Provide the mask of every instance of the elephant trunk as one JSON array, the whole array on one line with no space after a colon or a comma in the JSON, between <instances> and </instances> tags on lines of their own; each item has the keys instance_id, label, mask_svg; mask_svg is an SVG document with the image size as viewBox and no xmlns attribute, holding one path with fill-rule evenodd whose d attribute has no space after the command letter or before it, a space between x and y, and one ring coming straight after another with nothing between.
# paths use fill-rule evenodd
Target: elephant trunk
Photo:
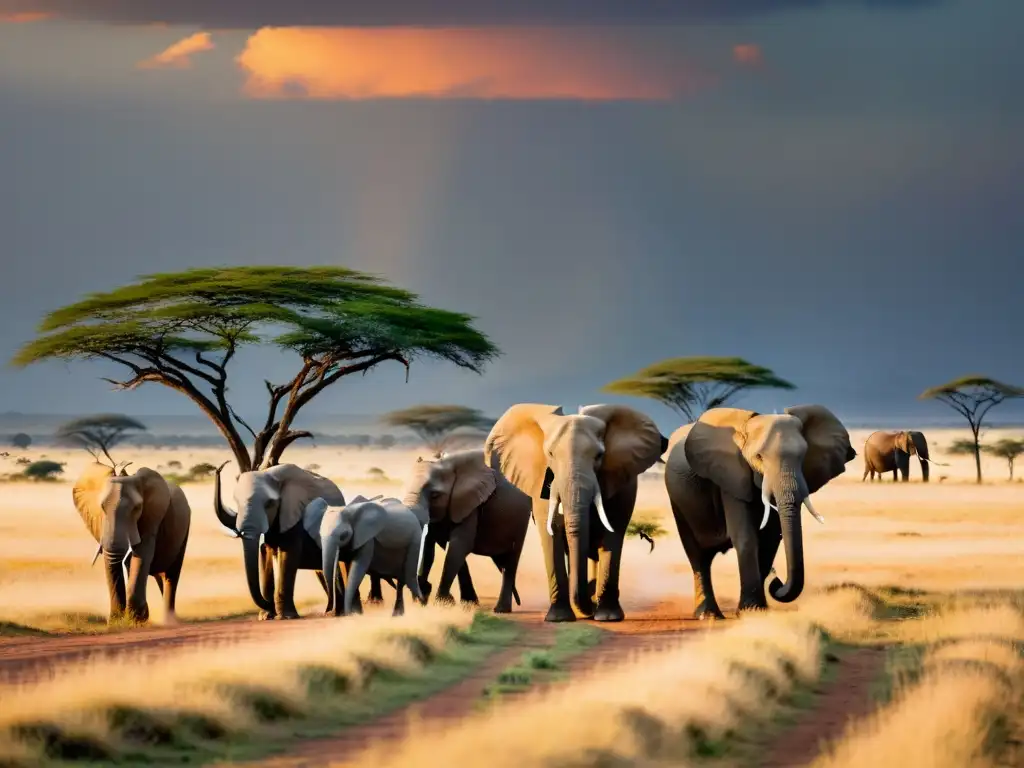
<instances>
[{"instance_id":1,"label":"elephant trunk","mask_svg":"<svg viewBox=\"0 0 1024 768\"><path fill-rule=\"evenodd\" d=\"M221 474L222 466L215 471L214 494L214 506L216 516L221 525L231 531L236 531L236 516L228 511L224 506L221 499Z\"/></svg>"},{"instance_id":2,"label":"elephant trunk","mask_svg":"<svg viewBox=\"0 0 1024 768\"><path fill-rule=\"evenodd\" d=\"M258 537L245 536L242 542L247 583L251 598L260 609L269 613L275 613L274 605L263 597L260 587L259 576L260 545Z\"/></svg>"},{"instance_id":3,"label":"elephant trunk","mask_svg":"<svg viewBox=\"0 0 1024 768\"><path fill-rule=\"evenodd\" d=\"M110 615L112 619L122 616L126 609L127 596L124 569L124 563L127 553L127 549L103 549L108 589L110 597Z\"/></svg>"},{"instance_id":4,"label":"elephant trunk","mask_svg":"<svg viewBox=\"0 0 1024 768\"><path fill-rule=\"evenodd\" d=\"M344 598L343 591L338 588L340 560L340 539L336 536L324 538L322 549L322 565L323 573L332 597L331 601L336 615L341 615L343 611L343 603L339 604Z\"/></svg>"},{"instance_id":5,"label":"elephant trunk","mask_svg":"<svg viewBox=\"0 0 1024 768\"><path fill-rule=\"evenodd\" d=\"M804 587L804 568L801 511L803 500L807 494L800 491L796 482L790 479L776 484L775 496L779 512L787 564L787 579L785 583L775 577L769 585L769 592L773 599L781 603L788 603L798 599Z\"/></svg>"},{"instance_id":6,"label":"elephant trunk","mask_svg":"<svg viewBox=\"0 0 1024 768\"><path fill-rule=\"evenodd\" d=\"M581 615L588 617L592 616L594 612L593 600L590 592L588 566L590 511L598 494L596 478L592 483L586 484L576 479L567 484L566 493L560 495L564 512L569 562L568 580L570 587L572 604Z\"/></svg>"}]
</instances>

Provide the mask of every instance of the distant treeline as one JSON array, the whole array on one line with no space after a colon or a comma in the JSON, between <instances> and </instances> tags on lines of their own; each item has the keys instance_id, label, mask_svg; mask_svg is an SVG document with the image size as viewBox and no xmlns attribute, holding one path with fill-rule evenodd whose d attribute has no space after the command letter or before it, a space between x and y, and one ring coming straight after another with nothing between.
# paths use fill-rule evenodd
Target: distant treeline
<instances>
[{"instance_id":1,"label":"distant treeline","mask_svg":"<svg viewBox=\"0 0 1024 768\"><path fill-rule=\"evenodd\" d=\"M299 447L316 445L320 447L329 446L386 449L396 447L406 448L419 446L422 442L414 435L401 435L335 434L316 435L313 441L308 440L295 444ZM215 433L210 435L138 434L125 439L123 444L144 448L213 447L222 448L224 444L223 437ZM32 448L57 447L57 443L53 434L37 434L27 433L32 438ZM8 438L4 443L10 443Z\"/></svg>"}]
</instances>

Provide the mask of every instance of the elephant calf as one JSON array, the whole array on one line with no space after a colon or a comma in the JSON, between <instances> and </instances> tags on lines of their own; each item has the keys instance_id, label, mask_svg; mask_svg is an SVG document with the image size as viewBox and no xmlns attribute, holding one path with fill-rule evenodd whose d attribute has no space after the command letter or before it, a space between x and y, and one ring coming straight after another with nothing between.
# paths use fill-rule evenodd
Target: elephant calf
<instances>
[{"instance_id":1,"label":"elephant calf","mask_svg":"<svg viewBox=\"0 0 1024 768\"><path fill-rule=\"evenodd\" d=\"M96 557L104 553L110 604L109 621L125 616L134 621L145 622L149 617L146 589L147 577L152 576L164 597L166 622L175 622L175 600L190 528L191 508L183 492L176 484L167 481L156 471L143 467L130 476L123 472L117 476L110 467L96 463L88 467L73 487L73 503L99 547ZM129 556L127 591L122 565Z\"/></svg>"},{"instance_id":2,"label":"elephant calf","mask_svg":"<svg viewBox=\"0 0 1024 768\"><path fill-rule=\"evenodd\" d=\"M419 516L396 499L373 501L358 496L345 506L331 506L322 498L314 499L307 507L305 525L310 526L315 518L320 517L319 535L323 560L323 572L341 580L340 564L343 558L349 564L341 610L335 601L334 614L350 615L362 581L368 573L383 578L395 578L396 597L393 613L397 617L404 613L404 588L408 586L416 600L423 599L416 579L427 522L426 518Z\"/></svg>"}]
</instances>

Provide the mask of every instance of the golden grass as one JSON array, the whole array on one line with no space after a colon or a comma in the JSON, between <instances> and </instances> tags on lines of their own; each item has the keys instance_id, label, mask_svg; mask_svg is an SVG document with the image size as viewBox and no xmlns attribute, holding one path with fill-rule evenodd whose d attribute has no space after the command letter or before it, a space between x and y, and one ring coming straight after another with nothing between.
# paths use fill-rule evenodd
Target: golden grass
<instances>
[{"instance_id":1,"label":"golden grass","mask_svg":"<svg viewBox=\"0 0 1024 768\"><path fill-rule=\"evenodd\" d=\"M1010 606L959 609L900 624L897 634L906 642L927 643L919 669L897 681L897 691L891 702L871 716L848 727L845 736L813 763L813 768L853 768L866 765L883 768L919 765L934 768L965 768L999 765L1002 731L1014 717L1019 719L1024 701L1024 660L1014 644L1024 642L1024 615Z\"/></svg>"},{"instance_id":2,"label":"golden grass","mask_svg":"<svg viewBox=\"0 0 1024 768\"><path fill-rule=\"evenodd\" d=\"M188 650L137 655L128 660L101 661L68 667L57 679L0 687L0 762L42 748L41 734L58 741L58 749L80 750L75 754L114 755L144 729L147 739L192 723L209 733L244 731L267 719L305 712L315 686L327 686L337 691L358 689L380 669L407 673L421 667L426 657L441 652L455 630L467 630L474 619L469 611L430 607L398 619L387 616L360 616L309 623L284 637L276 633L274 639L195 646Z\"/></svg>"}]
</instances>

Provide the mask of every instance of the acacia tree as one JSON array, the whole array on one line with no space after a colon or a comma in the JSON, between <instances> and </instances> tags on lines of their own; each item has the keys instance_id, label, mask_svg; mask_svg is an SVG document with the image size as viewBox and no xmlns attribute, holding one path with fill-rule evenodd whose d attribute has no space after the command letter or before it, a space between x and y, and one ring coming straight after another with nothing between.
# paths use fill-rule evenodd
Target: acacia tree
<instances>
[{"instance_id":1,"label":"acacia tree","mask_svg":"<svg viewBox=\"0 0 1024 768\"><path fill-rule=\"evenodd\" d=\"M676 411L689 422L693 422L706 410L727 405L743 392L754 388L792 390L796 388L793 384L776 376L770 369L752 364L739 357L686 357L667 359L644 368L631 375L610 383L601 390L606 393L650 398L658 401Z\"/></svg>"},{"instance_id":2,"label":"acacia tree","mask_svg":"<svg viewBox=\"0 0 1024 768\"><path fill-rule=\"evenodd\" d=\"M994 407L1005 400L1024 397L1024 388L1006 384L987 377L976 375L969 375L926 390L920 395L919 399L934 399L946 404L965 417L970 427L973 440L973 452L976 464L976 483L982 483L981 448L979 436L985 416Z\"/></svg>"},{"instance_id":3,"label":"acacia tree","mask_svg":"<svg viewBox=\"0 0 1024 768\"><path fill-rule=\"evenodd\" d=\"M32 445L32 439L30 435L22 432L14 435L11 439L12 446L22 450L26 450Z\"/></svg>"},{"instance_id":4,"label":"acacia tree","mask_svg":"<svg viewBox=\"0 0 1024 768\"><path fill-rule=\"evenodd\" d=\"M241 472L276 465L289 444L313 434L292 427L301 410L326 388L347 376L363 373L389 360L406 367L417 358L435 358L478 373L500 351L473 326L471 316L422 305L415 294L387 284L380 278L345 268L268 266L195 269L184 272L143 276L135 283L107 293L98 293L49 314L40 325L38 338L23 346L12 362L20 366L48 360L104 360L124 367L129 375L122 380L105 379L121 390L131 390L145 383L160 383L189 397L217 427L229 445ZM264 420L253 428L228 402L230 364L243 346L269 343L298 357L296 374L283 383L264 382L269 400Z\"/></svg>"},{"instance_id":5,"label":"acacia tree","mask_svg":"<svg viewBox=\"0 0 1024 768\"><path fill-rule=\"evenodd\" d=\"M89 453L99 463L101 454L107 458L112 468L117 469L117 465L109 451L125 440L131 431L143 431L147 429L144 424L128 416L120 414L103 414L78 419L65 423L58 428L56 436L59 443L81 448Z\"/></svg>"},{"instance_id":6,"label":"acacia tree","mask_svg":"<svg viewBox=\"0 0 1024 768\"><path fill-rule=\"evenodd\" d=\"M1003 438L990 445L984 446L983 450L993 456L1006 460L1008 464L1009 478L1011 482L1014 480L1014 467L1015 461L1020 455L1024 454L1024 440L1011 438Z\"/></svg>"},{"instance_id":7,"label":"acacia tree","mask_svg":"<svg viewBox=\"0 0 1024 768\"><path fill-rule=\"evenodd\" d=\"M393 411L383 415L380 419L388 426L405 428L413 432L433 453L435 458L439 458L443 451L457 441L485 435L496 422L475 409L459 405L427 404Z\"/></svg>"}]
</instances>

